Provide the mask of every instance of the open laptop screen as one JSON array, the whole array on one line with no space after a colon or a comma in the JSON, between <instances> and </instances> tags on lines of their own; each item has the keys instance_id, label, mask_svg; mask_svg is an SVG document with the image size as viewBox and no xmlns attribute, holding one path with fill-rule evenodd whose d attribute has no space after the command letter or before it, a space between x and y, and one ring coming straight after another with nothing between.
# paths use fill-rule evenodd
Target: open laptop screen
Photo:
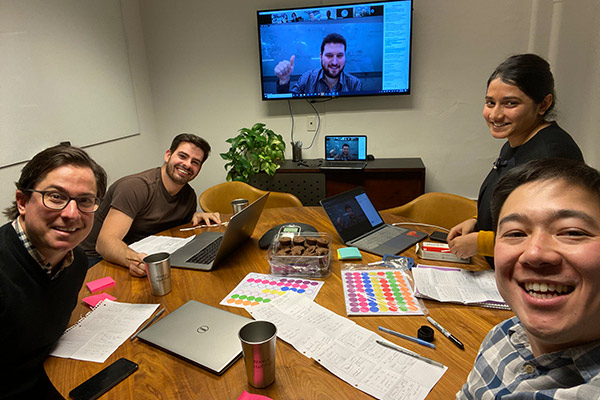
<instances>
[{"instance_id":1,"label":"open laptop screen","mask_svg":"<svg viewBox=\"0 0 600 400\"><path fill-rule=\"evenodd\" d=\"M366 147L367 139L363 134L358 136L325 136L325 160L366 161L367 151Z\"/></svg>"},{"instance_id":2,"label":"open laptop screen","mask_svg":"<svg viewBox=\"0 0 600 400\"><path fill-rule=\"evenodd\" d=\"M330 218L336 230L344 242L349 241L366 233L384 223L381 217L362 188L358 188L324 199L321 203L326 212Z\"/></svg>"}]
</instances>

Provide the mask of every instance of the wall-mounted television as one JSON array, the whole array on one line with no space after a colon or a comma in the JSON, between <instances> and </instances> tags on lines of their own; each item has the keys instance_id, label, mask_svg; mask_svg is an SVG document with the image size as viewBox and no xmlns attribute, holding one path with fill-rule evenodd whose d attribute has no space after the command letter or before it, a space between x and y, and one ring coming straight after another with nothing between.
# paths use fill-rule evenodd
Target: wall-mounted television
<instances>
[{"instance_id":1,"label":"wall-mounted television","mask_svg":"<svg viewBox=\"0 0 600 400\"><path fill-rule=\"evenodd\" d=\"M410 94L412 17L412 0L392 0L337 5L267 10L257 10L262 96L263 100L302 98L324 98L350 96Z\"/></svg>"}]
</instances>

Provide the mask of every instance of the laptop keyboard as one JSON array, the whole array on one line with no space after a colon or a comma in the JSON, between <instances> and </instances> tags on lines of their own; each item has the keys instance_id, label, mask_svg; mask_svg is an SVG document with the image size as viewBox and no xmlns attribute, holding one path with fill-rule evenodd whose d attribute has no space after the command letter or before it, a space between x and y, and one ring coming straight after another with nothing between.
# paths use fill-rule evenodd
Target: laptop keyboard
<instances>
[{"instance_id":1,"label":"laptop keyboard","mask_svg":"<svg viewBox=\"0 0 600 400\"><path fill-rule=\"evenodd\" d=\"M207 246L189 258L186 262L200 264L208 264L214 260L216 256L219 247L222 241L223 236L219 236L212 242Z\"/></svg>"},{"instance_id":2,"label":"laptop keyboard","mask_svg":"<svg viewBox=\"0 0 600 400\"><path fill-rule=\"evenodd\" d=\"M375 232L370 234L366 237L357 241L353 242L353 244L357 244L363 247L370 248L374 248L385 243L390 240L396 237L401 235L405 230L405 229L392 226L387 226Z\"/></svg>"},{"instance_id":3,"label":"laptop keyboard","mask_svg":"<svg viewBox=\"0 0 600 400\"><path fill-rule=\"evenodd\" d=\"M338 168L342 169L347 168L363 168L367 165L365 161L358 161L326 160L321 166L321 168Z\"/></svg>"}]
</instances>

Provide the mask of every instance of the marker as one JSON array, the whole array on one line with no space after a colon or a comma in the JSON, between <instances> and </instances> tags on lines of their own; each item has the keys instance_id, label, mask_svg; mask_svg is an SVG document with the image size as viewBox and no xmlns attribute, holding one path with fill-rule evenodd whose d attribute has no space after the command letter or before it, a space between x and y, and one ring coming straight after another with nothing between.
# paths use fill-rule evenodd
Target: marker
<instances>
[{"instance_id":1,"label":"marker","mask_svg":"<svg viewBox=\"0 0 600 400\"><path fill-rule=\"evenodd\" d=\"M221 226L227 226L229 221L224 222L215 224L207 225L200 225L188 228L181 228L180 231L187 231L202 228L209 228Z\"/></svg>"},{"instance_id":2,"label":"marker","mask_svg":"<svg viewBox=\"0 0 600 400\"><path fill-rule=\"evenodd\" d=\"M463 343L459 341L459 340L443 327L432 318L429 316L427 316L427 320L438 330L458 347L462 350L464 350L464 347Z\"/></svg>"},{"instance_id":3,"label":"marker","mask_svg":"<svg viewBox=\"0 0 600 400\"><path fill-rule=\"evenodd\" d=\"M418 338L407 335L379 326L379 330L396 336L405 339L409 340L422 345L428 347L435 349L436 348L434 344L428 342Z\"/></svg>"},{"instance_id":4,"label":"marker","mask_svg":"<svg viewBox=\"0 0 600 400\"><path fill-rule=\"evenodd\" d=\"M443 364L425 357L418 354L402 347L385 342L378 340L376 340L377 343L383 346L397 351L404 354L411 356L428 363L433 365L438 366L443 368L445 366Z\"/></svg>"}]
</instances>

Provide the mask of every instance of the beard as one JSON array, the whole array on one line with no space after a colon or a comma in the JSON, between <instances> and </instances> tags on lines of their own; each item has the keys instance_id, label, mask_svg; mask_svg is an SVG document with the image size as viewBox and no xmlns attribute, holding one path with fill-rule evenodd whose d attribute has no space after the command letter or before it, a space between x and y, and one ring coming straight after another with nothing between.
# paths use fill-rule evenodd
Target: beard
<instances>
[{"instance_id":1,"label":"beard","mask_svg":"<svg viewBox=\"0 0 600 400\"><path fill-rule=\"evenodd\" d=\"M191 170L182 166L183 165L173 164L169 162L166 166L166 172L170 179L176 184L183 185L187 183L192 180L195 176ZM177 168L184 170L187 172L191 173L191 175L184 176L178 175L180 174L176 171L176 167Z\"/></svg>"},{"instance_id":2,"label":"beard","mask_svg":"<svg viewBox=\"0 0 600 400\"><path fill-rule=\"evenodd\" d=\"M334 79L340 78L339 77L343 71L345 66L340 68L338 68L337 74L333 75L335 74L330 73L328 68L325 67L327 66L322 65L323 74L329 78Z\"/></svg>"}]
</instances>

